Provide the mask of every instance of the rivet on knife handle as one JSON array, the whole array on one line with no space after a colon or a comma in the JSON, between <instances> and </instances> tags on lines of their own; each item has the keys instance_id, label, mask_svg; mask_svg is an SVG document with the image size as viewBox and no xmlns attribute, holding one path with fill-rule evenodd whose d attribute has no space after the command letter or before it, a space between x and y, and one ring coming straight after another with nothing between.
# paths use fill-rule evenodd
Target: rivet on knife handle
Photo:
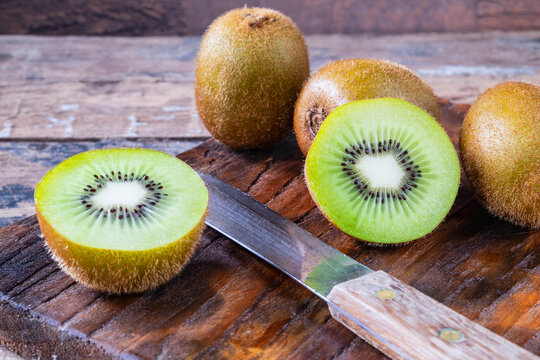
<instances>
[{"instance_id":1,"label":"rivet on knife handle","mask_svg":"<svg viewBox=\"0 0 540 360\"><path fill-rule=\"evenodd\" d=\"M512 359L527 360L540 359L535 355L470 320L436 301L410 286L403 283L382 271L378 271L367 275L336 285L328 296L332 316L355 333L386 354L394 359L434 360L459 359L477 360L494 359L508 360Z\"/></svg>"}]
</instances>

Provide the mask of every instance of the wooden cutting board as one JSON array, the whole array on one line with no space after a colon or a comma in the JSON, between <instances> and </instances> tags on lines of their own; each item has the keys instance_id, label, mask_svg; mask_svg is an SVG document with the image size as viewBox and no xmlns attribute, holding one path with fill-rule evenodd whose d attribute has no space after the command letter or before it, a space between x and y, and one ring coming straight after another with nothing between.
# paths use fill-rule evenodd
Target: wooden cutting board
<instances>
[{"instance_id":1,"label":"wooden cutting board","mask_svg":"<svg viewBox=\"0 0 540 360\"><path fill-rule=\"evenodd\" d=\"M157 290L134 296L110 296L93 291L74 282L53 263L46 250L34 216L0 230L0 344L25 357L48 359L154 358L247 359L381 359L385 357L332 319L325 304L292 280L214 231L207 229L194 257L181 274ZM385 271L497 333L535 353L540 355L540 233L514 226L490 216L476 200L464 177L455 203L445 222L426 238L401 247L374 247L355 241L329 224L314 205L305 187L302 172L303 160L294 137L269 150L234 152L212 139L178 156L195 168L213 175L239 188L345 253L375 269ZM443 125L455 144L466 107L442 101L444 117Z\"/></svg>"}]
</instances>

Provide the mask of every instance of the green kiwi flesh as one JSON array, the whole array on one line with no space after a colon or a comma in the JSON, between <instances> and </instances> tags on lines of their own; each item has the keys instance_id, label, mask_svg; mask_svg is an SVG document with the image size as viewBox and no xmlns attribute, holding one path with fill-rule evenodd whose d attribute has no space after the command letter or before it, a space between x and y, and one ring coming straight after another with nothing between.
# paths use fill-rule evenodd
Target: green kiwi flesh
<instances>
[{"instance_id":1,"label":"green kiwi flesh","mask_svg":"<svg viewBox=\"0 0 540 360\"><path fill-rule=\"evenodd\" d=\"M140 292L157 287L177 275L192 253L203 229L208 201L208 194L205 184L196 172L185 163L168 154L152 150L123 148L91 151L76 155L64 161L48 172L36 187L35 201L38 218L43 234L52 255L64 271L78 281L94 289L118 294Z\"/></svg>"},{"instance_id":2,"label":"green kiwi flesh","mask_svg":"<svg viewBox=\"0 0 540 360\"><path fill-rule=\"evenodd\" d=\"M435 229L448 213L456 197L460 181L460 166L456 152L448 136L439 124L425 111L410 103L400 99L385 98L352 102L337 108L324 121L309 151L305 165L305 175L308 188L315 202L324 215L336 226L347 234L367 242L386 244L399 244L421 238Z\"/></svg>"},{"instance_id":3,"label":"green kiwi flesh","mask_svg":"<svg viewBox=\"0 0 540 360\"><path fill-rule=\"evenodd\" d=\"M259 148L273 145L291 133L294 104L304 82L309 75L309 58L303 36L292 20L281 13L271 9L246 7L230 11L219 17L211 24L203 37L197 59L195 89L195 98L200 118L210 133L217 139L235 149Z\"/></svg>"},{"instance_id":4,"label":"green kiwi flesh","mask_svg":"<svg viewBox=\"0 0 540 360\"><path fill-rule=\"evenodd\" d=\"M505 82L489 89L480 96L470 108L465 118L460 134L460 153L465 171L479 199L491 213L518 225L536 229L540 229L540 86L521 82Z\"/></svg>"}]
</instances>

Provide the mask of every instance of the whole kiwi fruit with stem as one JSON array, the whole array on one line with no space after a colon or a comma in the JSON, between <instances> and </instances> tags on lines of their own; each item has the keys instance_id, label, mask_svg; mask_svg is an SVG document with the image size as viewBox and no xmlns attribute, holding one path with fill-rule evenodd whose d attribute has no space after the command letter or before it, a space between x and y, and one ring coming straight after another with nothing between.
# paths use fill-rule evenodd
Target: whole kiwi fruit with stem
<instances>
[{"instance_id":1,"label":"whole kiwi fruit with stem","mask_svg":"<svg viewBox=\"0 0 540 360\"><path fill-rule=\"evenodd\" d=\"M35 200L37 216L42 232L52 256L63 270L77 281L93 289L116 294L137 293L157 287L178 274L193 252L202 232L208 204L208 192L203 181L197 173L185 163L168 154L152 150L123 148L90 151L78 154L62 162L47 173L36 187Z\"/></svg>"},{"instance_id":2,"label":"whole kiwi fruit with stem","mask_svg":"<svg viewBox=\"0 0 540 360\"><path fill-rule=\"evenodd\" d=\"M441 117L438 101L431 87L406 67L387 61L375 59L345 59L332 62L326 65L313 74L305 84L299 96L295 106L294 119L294 129L298 144L304 155L306 155L323 121L337 107L352 101L384 97L399 98L410 102L425 110L429 114L439 121Z\"/></svg>"},{"instance_id":3,"label":"whole kiwi fruit with stem","mask_svg":"<svg viewBox=\"0 0 540 360\"><path fill-rule=\"evenodd\" d=\"M518 225L535 229L540 229L540 86L522 82L505 82L488 89L473 104L466 115L461 129L459 146L464 170L478 197L484 205L492 214Z\"/></svg>"},{"instance_id":4,"label":"whole kiwi fruit with stem","mask_svg":"<svg viewBox=\"0 0 540 360\"><path fill-rule=\"evenodd\" d=\"M217 139L235 149L259 148L273 145L291 133L294 104L304 82L309 75L309 62L307 48L302 34L290 18L275 10L264 8L249 8L245 7L227 12L212 23L204 34L197 57L195 91L195 98L200 118L210 133Z\"/></svg>"},{"instance_id":5,"label":"whole kiwi fruit with stem","mask_svg":"<svg viewBox=\"0 0 540 360\"><path fill-rule=\"evenodd\" d=\"M337 227L351 236L372 244L401 244L420 238L433 231L447 215L456 197L460 181L460 166L456 151L448 136L438 122L422 109L404 100L391 98L380 98L357 101L340 106L331 113L323 123L309 151L305 164L305 178L311 196L322 213Z\"/></svg>"}]
</instances>

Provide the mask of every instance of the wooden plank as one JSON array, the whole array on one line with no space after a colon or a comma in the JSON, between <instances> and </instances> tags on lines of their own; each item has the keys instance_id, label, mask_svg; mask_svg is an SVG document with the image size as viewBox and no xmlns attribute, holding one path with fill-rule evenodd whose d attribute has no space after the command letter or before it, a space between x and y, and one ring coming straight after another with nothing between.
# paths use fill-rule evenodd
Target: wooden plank
<instances>
[{"instance_id":1,"label":"wooden plank","mask_svg":"<svg viewBox=\"0 0 540 360\"><path fill-rule=\"evenodd\" d=\"M130 138L147 137L198 137L207 135L194 110L193 87L193 60L196 54L199 38L103 38L2 36L0 42L4 61L0 62L0 86L2 93L0 100L0 128L5 137L32 138L95 138L126 137Z\"/></svg>"},{"instance_id":2,"label":"wooden plank","mask_svg":"<svg viewBox=\"0 0 540 360\"><path fill-rule=\"evenodd\" d=\"M372 0L364 1L340 2L325 0L298 0L293 2L284 0L261 0L250 2L249 6L257 6L270 7L280 11L289 16L296 22L302 32L306 34L357 33L396 34L426 32L460 32L475 31L476 19L475 2L464 0L445 1L435 3L429 0L409 1L404 2L399 0L383 1ZM189 34L201 34L216 16L229 9L241 7L245 4L240 0L215 1L209 0L192 0L185 3L187 21L187 30Z\"/></svg>"},{"instance_id":3,"label":"wooden plank","mask_svg":"<svg viewBox=\"0 0 540 360\"><path fill-rule=\"evenodd\" d=\"M174 139L155 139L148 138L139 140L111 139L91 141L20 141L12 142L0 141L0 162L4 171L0 172L0 227L7 225L34 214L33 194L35 186L48 170L66 158L87 150L115 147L140 147L163 151L172 154L177 154L202 142L196 138L184 140ZM2 259L5 254L0 254L0 264Z\"/></svg>"},{"instance_id":4,"label":"wooden plank","mask_svg":"<svg viewBox=\"0 0 540 360\"><path fill-rule=\"evenodd\" d=\"M354 358L385 359L382 354L370 347L332 319L325 304L293 281L214 231L206 230L201 243L193 258L181 274L159 289L134 296L113 296L96 293L74 283L54 266L43 248L34 217L0 230L0 254L8 254L0 264L0 272L15 271L21 277L13 276L0 283L0 305L7 321L0 322L0 344L28 357L50 357L54 354L74 358L149 358L172 359L184 357L205 359L228 358L246 359L255 357L263 359L282 358L306 359L321 358L350 359ZM179 156L197 169L205 171L246 191L325 241L376 270L383 270L530 351L540 354L539 323L537 319L540 257L540 233L519 228L489 215L475 199L467 182L463 179L456 202L446 220L430 236L401 247L375 247L355 241L329 224L314 205L305 187L301 173L303 159L292 136L280 145L266 150L235 152L211 139ZM444 101L443 125L455 143L462 118L467 108ZM22 239L24 252L8 250L14 246L21 247L15 239ZM68 298L74 303L63 306ZM34 262L23 260L33 256ZM17 259L22 264L14 268ZM25 328L25 338L19 335Z\"/></svg>"},{"instance_id":5,"label":"wooden plank","mask_svg":"<svg viewBox=\"0 0 540 360\"><path fill-rule=\"evenodd\" d=\"M87 35L114 35L118 36L135 35L180 35L186 33L186 19L183 1L173 0L153 0L142 3L135 0L110 1L102 0L93 0L88 2L53 0L48 0L37 4L32 2L4 1L0 2L0 33L9 34L35 34L68 35L72 34Z\"/></svg>"},{"instance_id":6,"label":"wooden plank","mask_svg":"<svg viewBox=\"0 0 540 360\"><path fill-rule=\"evenodd\" d=\"M209 135L198 118L193 93L195 58L200 41L199 37L168 38L164 37L142 38L0 36L0 137L8 139L63 138L85 139L159 137L169 138L204 137ZM307 37L312 72L331 60L353 57L370 57L388 59L408 66L426 80L434 89L437 95L451 100L455 103L471 103L481 92L498 83L510 80L519 80L540 83L540 58L538 54L538 30L532 32L463 34L430 34L387 36L361 35L315 35Z\"/></svg>"},{"instance_id":7,"label":"wooden plank","mask_svg":"<svg viewBox=\"0 0 540 360\"><path fill-rule=\"evenodd\" d=\"M464 0L438 1L423 0L411 1L390 0L382 1L378 0L338 2L327 0L297 0L293 2L282 0L252 0L248 5L274 8L290 16L305 34L352 33L368 33L389 34L428 32L460 32L490 30L517 30L540 29L539 19L540 6L536 0L511 1L507 0L491 1L487 0L471 1ZM246 1L238 0L217 1L213 0L154 0L145 2L92 0L87 2L48 0L39 4L8 0L0 2L0 34L74 35L92 35L151 36L162 35L201 35L209 24L218 16L231 9L244 6Z\"/></svg>"},{"instance_id":8,"label":"wooden plank","mask_svg":"<svg viewBox=\"0 0 540 360\"><path fill-rule=\"evenodd\" d=\"M496 1L484 0L477 1L476 20L478 31L495 30L493 29L504 30L517 30L536 29L540 28L540 3L535 0L500 0Z\"/></svg>"}]
</instances>

